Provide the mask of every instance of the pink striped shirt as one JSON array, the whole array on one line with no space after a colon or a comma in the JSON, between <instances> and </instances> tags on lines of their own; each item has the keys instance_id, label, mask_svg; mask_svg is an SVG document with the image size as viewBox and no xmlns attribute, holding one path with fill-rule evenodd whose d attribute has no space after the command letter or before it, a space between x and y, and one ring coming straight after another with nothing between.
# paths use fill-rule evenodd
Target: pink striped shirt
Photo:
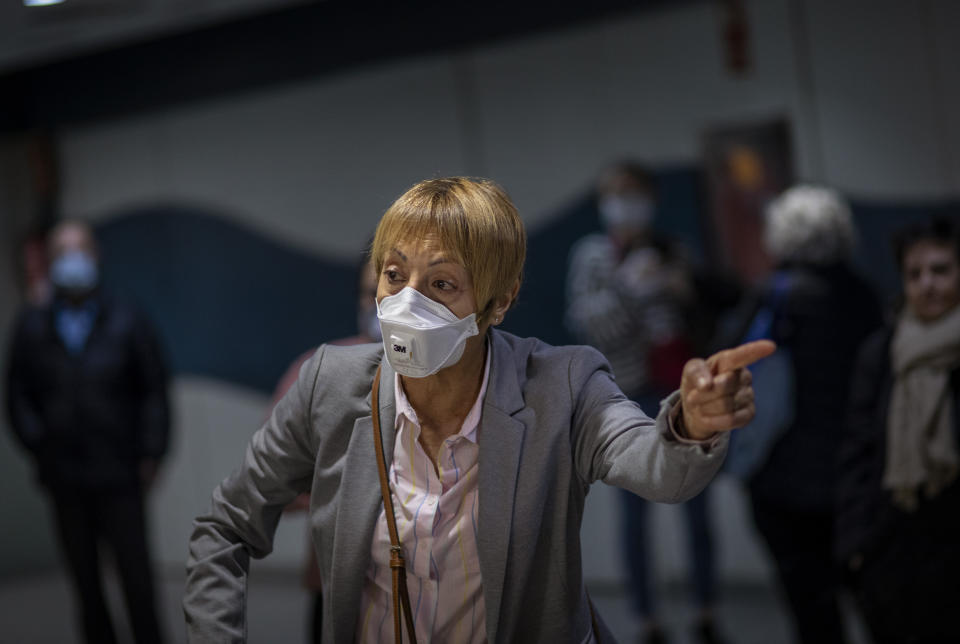
<instances>
[{"instance_id":1,"label":"pink striped shirt","mask_svg":"<svg viewBox=\"0 0 960 644\"><path fill-rule=\"evenodd\" d=\"M395 381L396 419L397 433L390 472L397 526L406 563L408 588L418 642L482 643L486 641L485 609L477 548L478 458L477 432L489 377L490 357L488 348L485 371L480 392L459 433L445 440L437 457L437 473L418 440L421 428L416 414L405 395L398 375ZM357 641L365 644L393 641L392 580L389 564L389 538L385 513L381 510L372 541L372 560L366 574L357 626Z\"/></svg>"}]
</instances>

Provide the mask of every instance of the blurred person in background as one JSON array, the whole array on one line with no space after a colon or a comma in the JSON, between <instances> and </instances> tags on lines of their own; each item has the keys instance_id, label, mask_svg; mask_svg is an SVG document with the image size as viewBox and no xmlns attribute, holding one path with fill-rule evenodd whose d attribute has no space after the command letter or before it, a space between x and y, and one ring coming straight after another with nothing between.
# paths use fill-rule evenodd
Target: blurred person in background
<instances>
[{"instance_id":1,"label":"blurred person in background","mask_svg":"<svg viewBox=\"0 0 960 644\"><path fill-rule=\"evenodd\" d=\"M960 483L957 478L960 456L960 230L957 220L937 219L907 228L896 238L896 259L901 272L905 304L892 325L873 334L862 345L853 380L848 421L840 455L837 536L837 555L853 586L875 644L958 641L960 630L956 610L960 603Z\"/></svg>"},{"instance_id":2,"label":"blurred person in background","mask_svg":"<svg viewBox=\"0 0 960 644\"><path fill-rule=\"evenodd\" d=\"M378 277L373 263L366 253L357 273L357 302L356 307L357 335L329 342L330 345L347 346L381 342L381 336L376 303ZM322 615L323 605L321 576L314 549L310 539L304 574L304 584L313 596L312 609L309 628L310 632L310 641L320 644L322 636ZM287 369L276 387L271 404L271 409L279 402L296 381L302 366L316 351L315 347L297 357ZM310 494L305 492L299 495L284 511L289 512L309 512L310 502Z\"/></svg>"},{"instance_id":3,"label":"blurred person in background","mask_svg":"<svg viewBox=\"0 0 960 644\"><path fill-rule=\"evenodd\" d=\"M622 162L609 167L600 177L598 188L598 207L605 232L584 237L572 248L568 270L566 323L576 338L599 349L609 361L620 389L650 415L655 415L665 397L673 390L685 363L694 353L688 323L704 319L693 310L697 303L693 274L678 245L653 233L653 220L657 207L653 178L645 168L635 162ZM666 642L666 635L658 616L648 521L650 502L628 491L622 489L622 549L627 562L634 609L644 622L643 642ZM690 569L698 612L694 634L699 643L721 642L714 618L716 594L714 551L708 516L708 494L706 490L683 504L692 565Z\"/></svg>"},{"instance_id":4,"label":"blurred person in background","mask_svg":"<svg viewBox=\"0 0 960 644\"><path fill-rule=\"evenodd\" d=\"M167 447L169 426L168 375L157 337L148 321L132 308L100 291L97 247L90 227L81 221L64 221L51 230L49 241L49 278L54 290L49 304L24 309L14 326L6 384L10 425L35 462L38 478L51 500L62 553L71 578L87 644L112 644L118 640L105 602L98 546L103 543L111 552L121 580L130 621L137 644L161 642L152 567L147 541L144 499Z\"/></svg>"},{"instance_id":5,"label":"blurred person in background","mask_svg":"<svg viewBox=\"0 0 960 644\"><path fill-rule=\"evenodd\" d=\"M822 644L846 641L839 603L840 582L832 556L834 509L837 485L834 461L841 440L850 379L857 350L862 340L881 324L880 306L873 290L850 266L857 235L848 205L834 190L813 186L797 186L787 190L766 207L764 243L776 266L772 275L745 304L733 326L731 345L747 338L767 337L778 343L777 360L789 356L783 367L790 371L786 390L775 393L762 390L774 378L755 372L758 398L773 404L773 417L782 423L742 473L748 488L755 524L771 554L801 643ZM740 446L732 444L729 464L739 462ZM743 437L762 437L763 429L752 425ZM764 411L758 406L755 424L764 418ZM762 336L751 335L758 326L765 327Z\"/></svg>"},{"instance_id":6,"label":"blurred person in background","mask_svg":"<svg viewBox=\"0 0 960 644\"><path fill-rule=\"evenodd\" d=\"M194 522L183 605L190 640L197 642L245 641L248 561L268 555L281 510L300 493L310 490L310 524L323 580L323 642L351 642L401 641L404 623L410 640L478 642L606 642L612 638L589 601L583 581L579 535L586 493L596 480L626 488L653 500L676 502L697 494L721 466L729 432L753 417L753 391L747 365L775 351L771 342L758 342L685 364L679 386L653 420L619 391L601 354L590 347L555 347L497 330L520 290L527 234L515 206L499 186L487 180L452 177L422 181L396 200L379 221L371 253L378 275L377 304L383 342L377 345L323 346L302 366L297 380L251 440L243 463L214 490L210 510Z\"/></svg>"}]
</instances>

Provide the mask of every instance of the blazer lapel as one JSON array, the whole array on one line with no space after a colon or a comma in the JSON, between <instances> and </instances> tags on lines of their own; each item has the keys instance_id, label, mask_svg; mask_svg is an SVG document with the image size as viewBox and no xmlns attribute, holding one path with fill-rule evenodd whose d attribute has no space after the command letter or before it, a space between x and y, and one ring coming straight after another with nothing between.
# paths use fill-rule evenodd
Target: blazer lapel
<instances>
[{"instance_id":1,"label":"blazer lapel","mask_svg":"<svg viewBox=\"0 0 960 644\"><path fill-rule=\"evenodd\" d=\"M373 424L371 416L362 416L355 421L346 454L340 486L340 499L334 531L333 563L329 588L332 614L334 641L341 642L353 641L365 576L371 560L371 546L375 525L382 508L377 460L373 440ZM384 452L388 467L394 450L395 427L394 372L383 359L379 394L380 421Z\"/></svg>"},{"instance_id":2,"label":"blazer lapel","mask_svg":"<svg viewBox=\"0 0 960 644\"><path fill-rule=\"evenodd\" d=\"M496 331L487 336L492 345L490 375L478 437L480 453L479 470L478 549L486 613L487 632L490 642L496 642L507 562L509 557L517 479L520 464L525 425L512 416L524 407L524 403L511 349Z\"/></svg>"}]
</instances>

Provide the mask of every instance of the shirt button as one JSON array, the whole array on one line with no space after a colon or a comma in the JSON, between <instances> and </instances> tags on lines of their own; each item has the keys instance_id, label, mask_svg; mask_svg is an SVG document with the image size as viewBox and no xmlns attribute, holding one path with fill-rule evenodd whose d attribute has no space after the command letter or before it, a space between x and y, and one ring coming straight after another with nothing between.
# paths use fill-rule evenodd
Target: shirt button
<instances>
[{"instance_id":1,"label":"shirt button","mask_svg":"<svg viewBox=\"0 0 960 644\"><path fill-rule=\"evenodd\" d=\"M430 496L426 502L430 505L435 505L437 501L437 498L433 496Z\"/></svg>"}]
</instances>

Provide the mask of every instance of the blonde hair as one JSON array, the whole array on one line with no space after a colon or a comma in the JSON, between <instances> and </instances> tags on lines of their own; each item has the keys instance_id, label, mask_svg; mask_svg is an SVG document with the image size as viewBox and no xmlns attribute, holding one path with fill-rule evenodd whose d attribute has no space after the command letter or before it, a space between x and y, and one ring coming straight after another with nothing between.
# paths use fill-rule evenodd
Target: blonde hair
<instances>
[{"instance_id":1,"label":"blonde hair","mask_svg":"<svg viewBox=\"0 0 960 644\"><path fill-rule=\"evenodd\" d=\"M478 311L478 323L482 323L490 313L495 298L510 292L521 279L526 250L526 232L517 210L503 189L491 180L462 177L449 177L422 181L410 188L389 207L378 224L370 251L378 276L381 272L388 251L398 243L435 237L440 246L468 271L472 279Z\"/></svg>"},{"instance_id":2,"label":"blonde hair","mask_svg":"<svg viewBox=\"0 0 960 644\"><path fill-rule=\"evenodd\" d=\"M856 232L850 210L844 199L834 190L820 186L800 185L787 190L767 206L764 239L768 251L778 261L796 261L810 264L825 265L848 260L852 254L856 244Z\"/></svg>"}]
</instances>

